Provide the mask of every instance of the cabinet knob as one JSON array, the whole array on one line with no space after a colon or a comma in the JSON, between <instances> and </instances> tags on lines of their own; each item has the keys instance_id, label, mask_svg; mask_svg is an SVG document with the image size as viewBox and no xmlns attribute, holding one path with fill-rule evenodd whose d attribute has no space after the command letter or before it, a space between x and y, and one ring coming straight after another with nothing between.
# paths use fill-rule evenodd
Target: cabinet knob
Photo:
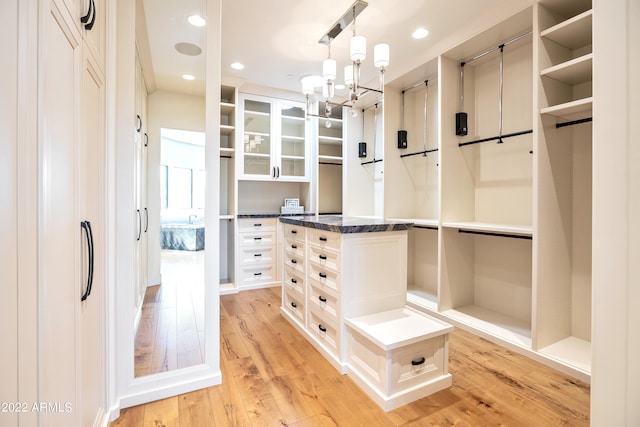
<instances>
[{"instance_id":1,"label":"cabinet knob","mask_svg":"<svg viewBox=\"0 0 640 427\"><path fill-rule=\"evenodd\" d=\"M319 258L322 260L327 260L327 256L323 255L319 255Z\"/></svg>"},{"instance_id":2,"label":"cabinet knob","mask_svg":"<svg viewBox=\"0 0 640 427\"><path fill-rule=\"evenodd\" d=\"M254 237L254 240L258 241L263 239L261 238L263 237Z\"/></svg>"},{"instance_id":3,"label":"cabinet knob","mask_svg":"<svg viewBox=\"0 0 640 427\"><path fill-rule=\"evenodd\" d=\"M297 234L297 230L291 230L292 235L293 234Z\"/></svg>"},{"instance_id":4,"label":"cabinet knob","mask_svg":"<svg viewBox=\"0 0 640 427\"><path fill-rule=\"evenodd\" d=\"M294 308L297 308L297 304L295 302L291 302L291 306Z\"/></svg>"},{"instance_id":5,"label":"cabinet knob","mask_svg":"<svg viewBox=\"0 0 640 427\"><path fill-rule=\"evenodd\" d=\"M322 296L320 296L318 297L320 301L324 303L328 301L327 300L326 297Z\"/></svg>"},{"instance_id":6,"label":"cabinet knob","mask_svg":"<svg viewBox=\"0 0 640 427\"><path fill-rule=\"evenodd\" d=\"M324 273L320 272L319 275L320 278L325 278L328 276Z\"/></svg>"},{"instance_id":7,"label":"cabinet knob","mask_svg":"<svg viewBox=\"0 0 640 427\"><path fill-rule=\"evenodd\" d=\"M319 237L319 240L322 242L326 242L327 240L327 238L325 237Z\"/></svg>"},{"instance_id":8,"label":"cabinet knob","mask_svg":"<svg viewBox=\"0 0 640 427\"><path fill-rule=\"evenodd\" d=\"M297 260L293 259L291 261L292 264L297 264Z\"/></svg>"},{"instance_id":9,"label":"cabinet knob","mask_svg":"<svg viewBox=\"0 0 640 427\"><path fill-rule=\"evenodd\" d=\"M255 275L253 276L258 276L262 275L262 272L258 272L253 274Z\"/></svg>"},{"instance_id":10,"label":"cabinet knob","mask_svg":"<svg viewBox=\"0 0 640 427\"><path fill-rule=\"evenodd\" d=\"M291 246L292 249L297 249L297 245L293 244Z\"/></svg>"},{"instance_id":11,"label":"cabinet knob","mask_svg":"<svg viewBox=\"0 0 640 427\"><path fill-rule=\"evenodd\" d=\"M254 254L254 257L261 257L262 255L262 253L258 253Z\"/></svg>"},{"instance_id":12,"label":"cabinet knob","mask_svg":"<svg viewBox=\"0 0 640 427\"><path fill-rule=\"evenodd\" d=\"M321 332L325 332L327 331L326 327L322 326L324 325L319 324L318 327Z\"/></svg>"},{"instance_id":13,"label":"cabinet knob","mask_svg":"<svg viewBox=\"0 0 640 427\"><path fill-rule=\"evenodd\" d=\"M295 278L291 278L291 282L295 284L297 283L297 280Z\"/></svg>"}]
</instances>

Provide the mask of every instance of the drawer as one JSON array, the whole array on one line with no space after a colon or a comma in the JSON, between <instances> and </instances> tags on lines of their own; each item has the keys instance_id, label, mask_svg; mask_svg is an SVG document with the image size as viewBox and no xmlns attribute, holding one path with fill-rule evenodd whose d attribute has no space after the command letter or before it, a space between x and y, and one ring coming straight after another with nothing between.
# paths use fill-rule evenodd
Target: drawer
<instances>
[{"instance_id":1,"label":"drawer","mask_svg":"<svg viewBox=\"0 0 640 427\"><path fill-rule=\"evenodd\" d=\"M448 364L445 360L445 343L448 336L442 335L427 340L393 350L392 352L391 377L390 375L391 387L390 392L391 394L414 387L444 375L448 374Z\"/></svg>"},{"instance_id":2,"label":"drawer","mask_svg":"<svg viewBox=\"0 0 640 427\"><path fill-rule=\"evenodd\" d=\"M308 251L308 258L309 262L315 263L319 268L323 268L338 273L340 270L340 257L337 253L318 247L314 245L310 245Z\"/></svg>"},{"instance_id":3,"label":"drawer","mask_svg":"<svg viewBox=\"0 0 640 427\"><path fill-rule=\"evenodd\" d=\"M309 293L307 303L309 309L320 315L324 319L329 320L338 326L339 322L339 301L337 296L332 292L321 289L317 286L311 285L309 288Z\"/></svg>"},{"instance_id":4,"label":"drawer","mask_svg":"<svg viewBox=\"0 0 640 427\"><path fill-rule=\"evenodd\" d=\"M296 294L292 292L285 292L284 294L283 307L297 320L303 325L305 325L305 319L304 300Z\"/></svg>"},{"instance_id":5,"label":"drawer","mask_svg":"<svg viewBox=\"0 0 640 427\"><path fill-rule=\"evenodd\" d=\"M307 267L308 269L308 277L309 283L314 285L323 290L328 289L337 293L340 289L340 277L338 273L315 263L316 262L310 262Z\"/></svg>"},{"instance_id":6,"label":"drawer","mask_svg":"<svg viewBox=\"0 0 640 427\"><path fill-rule=\"evenodd\" d=\"M240 267L238 277L238 286L249 286L273 282L275 280L275 264L270 265L242 266Z\"/></svg>"},{"instance_id":7,"label":"drawer","mask_svg":"<svg viewBox=\"0 0 640 427\"><path fill-rule=\"evenodd\" d=\"M239 263L244 266L248 265L265 264L275 264L276 260L276 248L275 244L270 246L242 247L239 248Z\"/></svg>"},{"instance_id":8,"label":"drawer","mask_svg":"<svg viewBox=\"0 0 640 427\"><path fill-rule=\"evenodd\" d=\"M263 245L272 245L276 243L276 231L261 231L259 232L243 232L239 233L239 246L244 247Z\"/></svg>"},{"instance_id":9,"label":"drawer","mask_svg":"<svg viewBox=\"0 0 640 427\"><path fill-rule=\"evenodd\" d=\"M268 231L276 231L276 218L238 218L238 228L239 232L245 232Z\"/></svg>"},{"instance_id":10,"label":"drawer","mask_svg":"<svg viewBox=\"0 0 640 427\"><path fill-rule=\"evenodd\" d=\"M308 242L311 245L325 249L328 249L339 252L340 248L340 234L338 233L315 229L309 229Z\"/></svg>"},{"instance_id":11,"label":"drawer","mask_svg":"<svg viewBox=\"0 0 640 427\"><path fill-rule=\"evenodd\" d=\"M338 329L332 324L323 319L320 315L309 310L309 323L307 328L309 335L313 337L325 347L330 352L336 357L339 357L339 351L340 347L339 342L340 337Z\"/></svg>"},{"instance_id":12,"label":"drawer","mask_svg":"<svg viewBox=\"0 0 640 427\"><path fill-rule=\"evenodd\" d=\"M284 271L283 284L285 287L285 289L293 289L300 295L304 298L305 294L305 278L304 274L300 272L289 266L285 266Z\"/></svg>"},{"instance_id":13,"label":"drawer","mask_svg":"<svg viewBox=\"0 0 640 427\"><path fill-rule=\"evenodd\" d=\"M303 275L305 271L305 258L302 256L296 256L287 251L284 251L283 256L283 266L289 267L293 269Z\"/></svg>"},{"instance_id":14,"label":"drawer","mask_svg":"<svg viewBox=\"0 0 640 427\"><path fill-rule=\"evenodd\" d=\"M300 258L305 258L305 245L304 241L300 241L292 239L287 238L284 243L284 250L293 256Z\"/></svg>"},{"instance_id":15,"label":"drawer","mask_svg":"<svg viewBox=\"0 0 640 427\"><path fill-rule=\"evenodd\" d=\"M290 239L304 242L305 238L305 233L306 229L305 227L284 223L284 235L285 239Z\"/></svg>"}]
</instances>

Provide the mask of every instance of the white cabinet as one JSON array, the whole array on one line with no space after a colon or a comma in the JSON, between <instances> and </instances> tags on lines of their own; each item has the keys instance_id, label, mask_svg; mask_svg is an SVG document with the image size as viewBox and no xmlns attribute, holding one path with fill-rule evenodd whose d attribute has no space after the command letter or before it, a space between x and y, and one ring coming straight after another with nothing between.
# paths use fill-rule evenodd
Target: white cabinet
<instances>
[{"instance_id":1,"label":"white cabinet","mask_svg":"<svg viewBox=\"0 0 640 427\"><path fill-rule=\"evenodd\" d=\"M237 167L239 179L291 181L298 182L309 182L309 138L303 103L249 95L242 95L240 99L242 119L239 124L237 150Z\"/></svg>"},{"instance_id":2,"label":"white cabinet","mask_svg":"<svg viewBox=\"0 0 640 427\"><path fill-rule=\"evenodd\" d=\"M277 226L275 218L241 218L237 219L238 226L236 256L236 278L235 287L240 290L271 286L278 280Z\"/></svg>"},{"instance_id":3,"label":"white cabinet","mask_svg":"<svg viewBox=\"0 0 640 427\"><path fill-rule=\"evenodd\" d=\"M322 214L341 214L343 209L343 152L345 145L343 144L345 124L342 119L343 109L334 107L328 117L318 118L312 117L317 131L318 157L317 180L317 213ZM321 116L325 111L325 104L321 102L318 107Z\"/></svg>"},{"instance_id":4,"label":"white cabinet","mask_svg":"<svg viewBox=\"0 0 640 427\"><path fill-rule=\"evenodd\" d=\"M38 285L39 291L38 312L39 398L42 402L60 402L60 410L40 412L40 425L94 425L103 423L106 411L106 333L105 329L106 265L104 186L105 178L105 78L101 68L104 58L95 58L85 42L76 22L80 16L69 12L59 0L42 3L44 17L40 26L43 42L38 71L40 79L38 117L39 143L38 148L39 176L38 201Z\"/></svg>"}]
</instances>

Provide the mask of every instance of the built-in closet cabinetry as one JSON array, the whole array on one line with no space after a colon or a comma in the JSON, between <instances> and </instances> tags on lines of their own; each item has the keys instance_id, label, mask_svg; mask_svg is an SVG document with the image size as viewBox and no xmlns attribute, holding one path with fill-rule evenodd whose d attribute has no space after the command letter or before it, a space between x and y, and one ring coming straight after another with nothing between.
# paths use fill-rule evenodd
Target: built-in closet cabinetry
<instances>
[{"instance_id":1,"label":"built-in closet cabinetry","mask_svg":"<svg viewBox=\"0 0 640 427\"><path fill-rule=\"evenodd\" d=\"M31 415L38 418L37 425L101 425L106 423L106 329L105 314L106 282L105 207L106 108L105 83L105 21L106 1L97 2L86 23L80 22L93 2L52 0L39 3L38 52L30 52L37 56L38 86L31 89L38 95L37 120L37 175L32 177L37 183L37 222L32 228L37 240L37 311L37 339L33 340L38 360L37 369L33 374L37 380L39 402L47 402L47 410L35 411L29 402Z\"/></svg>"},{"instance_id":2,"label":"built-in closet cabinetry","mask_svg":"<svg viewBox=\"0 0 640 427\"><path fill-rule=\"evenodd\" d=\"M220 284L222 288L234 288L234 237L236 205L235 157L236 113L237 87L222 85L221 90L220 119Z\"/></svg>"},{"instance_id":3,"label":"built-in closet cabinetry","mask_svg":"<svg viewBox=\"0 0 640 427\"><path fill-rule=\"evenodd\" d=\"M139 59L136 54L135 89L136 126L134 135L135 181L135 219L136 223L135 248L135 264L136 272L135 301L137 310L140 311L148 283L148 266L147 262L149 222L148 195L148 170L148 146L149 142L148 131L148 109L147 105L148 93Z\"/></svg>"},{"instance_id":4,"label":"built-in closet cabinetry","mask_svg":"<svg viewBox=\"0 0 640 427\"><path fill-rule=\"evenodd\" d=\"M591 271L591 61L591 5L589 1L566 2L552 0L540 2L470 38L385 87L384 218L388 219L411 219L416 226L409 232L408 304L501 343L586 381L590 379ZM460 111L467 114L467 135L456 135L456 116ZM408 148L397 148L397 130L407 130Z\"/></svg>"},{"instance_id":5,"label":"built-in closet cabinetry","mask_svg":"<svg viewBox=\"0 0 640 427\"><path fill-rule=\"evenodd\" d=\"M242 120L239 124L239 134L242 142L237 153L238 159L237 163L238 177L242 179L308 182L310 175L309 129L306 125L304 104L299 102L242 94L240 98L240 103L242 110Z\"/></svg>"},{"instance_id":6,"label":"built-in closet cabinetry","mask_svg":"<svg viewBox=\"0 0 640 427\"><path fill-rule=\"evenodd\" d=\"M325 102L320 102L318 108L321 117L313 117L317 138L318 167L317 172L317 214L342 214L343 184L343 142L344 138L343 107L332 107L328 115L326 113L326 106Z\"/></svg>"}]
</instances>

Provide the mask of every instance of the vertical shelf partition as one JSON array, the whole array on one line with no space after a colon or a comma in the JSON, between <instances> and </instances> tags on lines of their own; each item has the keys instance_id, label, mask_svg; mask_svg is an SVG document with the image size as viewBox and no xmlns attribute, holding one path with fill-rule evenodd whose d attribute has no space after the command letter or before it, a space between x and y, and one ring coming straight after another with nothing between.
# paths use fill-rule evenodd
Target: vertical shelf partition
<instances>
[{"instance_id":1,"label":"vertical shelf partition","mask_svg":"<svg viewBox=\"0 0 640 427\"><path fill-rule=\"evenodd\" d=\"M223 290L233 289L234 285L234 221L236 209L235 196L235 133L237 88L223 85L221 89L220 122L220 253L220 285Z\"/></svg>"},{"instance_id":2,"label":"vertical shelf partition","mask_svg":"<svg viewBox=\"0 0 640 427\"><path fill-rule=\"evenodd\" d=\"M573 366L588 375L590 371L591 351L591 293L592 131L591 119L592 93L592 15L591 4L589 0L566 3L546 0L538 6L539 26L539 107L538 204L538 235L536 251L538 277L537 284L536 333L534 337L534 349L553 359Z\"/></svg>"}]
</instances>

